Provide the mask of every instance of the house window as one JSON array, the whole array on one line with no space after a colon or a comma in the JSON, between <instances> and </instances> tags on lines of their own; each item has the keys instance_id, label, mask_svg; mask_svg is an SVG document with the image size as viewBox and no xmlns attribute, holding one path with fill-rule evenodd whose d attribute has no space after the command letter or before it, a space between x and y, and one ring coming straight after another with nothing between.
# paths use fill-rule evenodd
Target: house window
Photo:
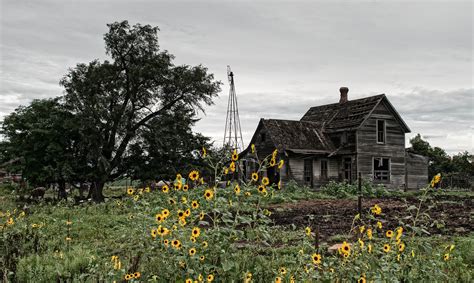
<instances>
[{"instance_id":1,"label":"house window","mask_svg":"<svg viewBox=\"0 0 474 283\"><path fill-rule=\"evenodd\" d=\"M390 181L390 158L377 157L373 159L373 177L375 181Z\"/></svg>"},{"instance_id":2,"label":"house window","mask_svg":"<svg viewBox=\"0 0 474 283\"><path fill-rule=\"evenodd\" d=\"M313 168L312 163L312 159L304 159L304 172L303 179L304 177L304 182L307 183L311 184L312 182Z\"/></svg>"},{"instance_id":3,"label":"house window","mask_svg":"<svg viewBox=\"0 0 474 283\"><path fill-rule=\"evenodd\" d=\"M321 165L320 169L321 167L320 177L323 181L324 180L328 178L328 161L326 160L321 160Z\"/></svg>"},{"instance_id":4,"label":"house window","mask_svg":"<svg viewBox=\"0 0 474 283\"><path fill-rule=\"evenodd\" d=\"M376 123L377 140L377 144L378 143L384 144L386 139L386 135L385 120L377 120Z\"/></svg>"}]
</instances>

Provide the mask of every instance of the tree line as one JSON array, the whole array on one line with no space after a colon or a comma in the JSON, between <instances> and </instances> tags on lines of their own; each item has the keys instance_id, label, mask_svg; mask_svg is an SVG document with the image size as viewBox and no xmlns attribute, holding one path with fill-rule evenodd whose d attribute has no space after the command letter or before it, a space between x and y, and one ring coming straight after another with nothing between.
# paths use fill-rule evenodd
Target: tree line
<instances>
[{"instance_id":1,"label":"tree line","mask_svg":"<svg viewBox=\"0 0 474 283\"><path fill-rule=\"evenodd\" d=\"M474 177L474 156L467 151L461 152L452 156L448 155L445 150L439 147L432 147L427 141L423 140L420 134L418 134L410 140L412 146L411 150L415 153L428 157L429 162L428 173L430 181L436 174L441 173L443 176L448 175L456 175L468 179Z\"/></svg>"},{"instance_id":2,"label":"tree line","mask_svg":"<svg viewBox=\"0 0 474 283\"><path fill-rule=\"evenodd\" d=\"M64 95L51 99L33 100L29 106L21 106L4 118L1 126L0 163L15 159L19 160L10 164L10 170L18 172L31 184L36 186L56 183L63 195L67 184L87 182L91 184L89 193L94 201L104 201L103 189L105 183L124 176L134 179L151 180L158 178L169 178L177 173L201 166L196 150L209 146L210 139L192 131L192 126L198 121L197 114L206 105L211 105L213 97L217 96L221 84L204 66L174 65L174 56L167 51L159 49L157 27L137 24L132 26L126 21L107 24L109 30L104 36L106 54L111 59L102 61L94 60L88 63L80 63L70 69L60 82L64 89Z\"/></svg>"}]
</instances>

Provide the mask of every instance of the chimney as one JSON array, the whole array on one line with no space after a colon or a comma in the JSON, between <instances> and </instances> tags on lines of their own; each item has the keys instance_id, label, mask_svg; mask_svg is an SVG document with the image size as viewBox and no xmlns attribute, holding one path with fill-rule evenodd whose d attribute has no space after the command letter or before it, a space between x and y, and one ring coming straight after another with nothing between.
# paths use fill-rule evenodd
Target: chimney
<instances>
[{"instance_id":1,"label":"chimney","mask_svg":"<svg viewBox=\"0 0 474 283\"><path fill-rule=\"evenodd\" d=\"M339 103L342 104L347 102L348 100L348 93L349 89L346 87L341 87L340 90L340 99Z\"/></svg>"}]
</instances>

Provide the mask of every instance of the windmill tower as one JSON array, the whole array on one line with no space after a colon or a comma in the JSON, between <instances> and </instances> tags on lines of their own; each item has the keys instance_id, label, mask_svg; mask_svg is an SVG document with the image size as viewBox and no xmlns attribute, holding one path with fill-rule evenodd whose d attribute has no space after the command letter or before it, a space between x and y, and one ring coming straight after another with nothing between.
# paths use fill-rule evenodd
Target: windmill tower
<instances>
[{"instance_id":1,"label":"windmill tower","mask_svg":"<svg viewBox=\"0 0 474 283\"><path fill-rule=\"evenodd\" d=\"M240 153L244 148L238 110L237 99L235 89L234 79L234 75L231 70L230 66L227 66L227 73L230 86L229 96L227 110L226 121L223 145L235 149Z\"/></svg>"}]
</instances>

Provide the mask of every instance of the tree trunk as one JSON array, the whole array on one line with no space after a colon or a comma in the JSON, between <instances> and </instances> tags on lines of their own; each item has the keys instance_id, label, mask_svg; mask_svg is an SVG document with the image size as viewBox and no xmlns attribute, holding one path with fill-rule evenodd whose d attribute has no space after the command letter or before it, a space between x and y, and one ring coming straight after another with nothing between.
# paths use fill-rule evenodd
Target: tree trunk
<instances>
[{"instance_id":1,"label":"tree trunk","mask_svg":"<svg viewBox=\"0 0 474 283\"><path fill-rule=\"evenodd\" d=\"M59 181L58 184L58 198L59 200L64 199L68 200L67 199L66 185L65 181Z\"/></svg>"},{"instance_id":2,"label":"tree trunk","mask_svg":"<svg viewBox=\"0 0 474 283\"><path fill-rule=\"evenodd\" d=\"M102 202L104 201L103 188L105 183L100 181L96 181L91 185L89 193L92 198L93 201L98 202Z\"/></svg>"}]
</instances>

